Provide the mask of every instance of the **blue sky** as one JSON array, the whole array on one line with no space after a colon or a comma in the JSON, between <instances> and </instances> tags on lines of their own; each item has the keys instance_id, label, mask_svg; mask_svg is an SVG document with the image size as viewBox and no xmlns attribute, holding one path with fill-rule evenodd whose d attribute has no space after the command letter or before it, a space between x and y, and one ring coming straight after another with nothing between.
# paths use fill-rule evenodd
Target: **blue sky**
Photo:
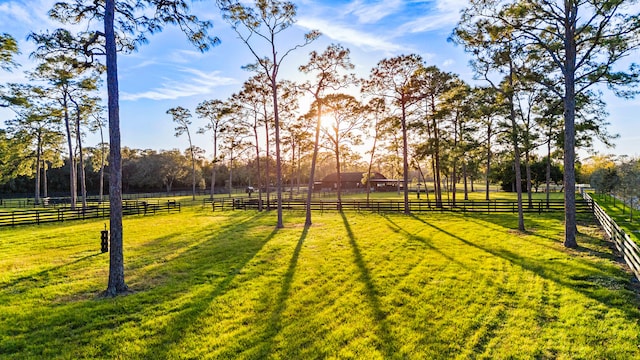
<instances>
[{"instance_id":1,"label":"blue sky","mask_svg":"<svg viewBox=\"0 0 640 360\"><path fill-rule=\"evenodd\" d=\"M186 137L174 138L174 125L166 110L180 105L193 111L197 104L208 99L226 99L241 88L242 83L253 74L242 69L243 65L254 62L253 57L231 29L222 19L212 0L193 2L192 10L201 20L211 20L215 26L210 33L222 39L220 45L203 54L190 45L177 29L168 26L163 32L150 37L150 43L141 47L137 53L119 56L120 97L122 145L135 148L166 149L178 148L183 150L188 146ZM295 2L298 7L297 24L287 32L287 41L296 41L312 28L318 30L324 35L306 48L298 50L285 60L283 77L296 81L298 66L306 62L311 50L323 51L330 43L338 43L351 50L351 58L358 76L366 77L379 60L397 55L415 53L421 55L427 63L458 74L467 81L472 81L472 73L468 66L468 58L464 50L446 41L459 17L459 12L468 2L459 0L383 0L377 1L357 0L345 1L333 0L327 1L301 0ZM1 83L24 81L23 71L33 67L28 55L35 47L24 39L30 31L52 30L60 26L45 15L55 0L0 0L0 32L10 33L19 40L22 53L18 60L23 66L12 73L1 72ZM610 132L622 134L615 149L606 149L598 144L596 152L635 155L639 155L640 123L633 114L640 110L640 100L620 100L606 94L611 125ZM211 153L209 136L196 134L194 143ZM89 136L86 142L90 146L98 144L98 136ZM193 132L205 122L194 116ZM0 109L0 122L12 114Z\"/></svg>"}]
</instances>

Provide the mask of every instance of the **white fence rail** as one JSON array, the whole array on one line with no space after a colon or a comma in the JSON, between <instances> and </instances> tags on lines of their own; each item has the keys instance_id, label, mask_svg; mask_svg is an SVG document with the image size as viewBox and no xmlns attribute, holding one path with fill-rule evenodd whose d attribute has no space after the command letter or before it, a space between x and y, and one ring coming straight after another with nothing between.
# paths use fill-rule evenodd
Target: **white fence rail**
<instances>
[{"instance_id":1,"label":"white fence rail","mask_svg":"<svg viewBox=\"0 0 640 360\"><path fill-rule=\"evenodd\" d=\"M597 203L595 203L588 193L582 191L583 198L588 202L592 204L596 218L606 233L613 242L618 250L623 256L626 263L631 269L638 280L640 280L640 247L619 227L615 221L611 219Z\"/></svg>"}]
</instances>

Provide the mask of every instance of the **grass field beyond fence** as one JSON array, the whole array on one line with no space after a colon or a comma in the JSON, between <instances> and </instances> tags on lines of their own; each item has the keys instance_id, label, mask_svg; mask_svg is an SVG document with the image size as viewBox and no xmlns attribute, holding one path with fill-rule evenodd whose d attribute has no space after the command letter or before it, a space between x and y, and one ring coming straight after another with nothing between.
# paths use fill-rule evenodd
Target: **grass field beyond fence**
<instances>
[{"instance_id":1,"label":"grass field beyond fence","mask_svg":"<svg viewBox=\"0 0 640 360\"><path fill-rule=\"evenodd\" d=\"M101 254L99 236L104 221L89 220L70 223L0 229L0 359L181 359L322 359L326 358L389 359L640 359L640 305L629 274L623 270L591 219L581 219L578 251L562 248L562 214L526 215L527 234L515 232L516 214L481 214L431 213L414 215L333 212L314 215L314 225L306 230L302 212L285 212L285 229L274 230L275 212L210 212L193 206L178 214L124 218L126 279L132 294L111 299L99 297L107 282L108 254Z\"/></svg>"}]
</instances>

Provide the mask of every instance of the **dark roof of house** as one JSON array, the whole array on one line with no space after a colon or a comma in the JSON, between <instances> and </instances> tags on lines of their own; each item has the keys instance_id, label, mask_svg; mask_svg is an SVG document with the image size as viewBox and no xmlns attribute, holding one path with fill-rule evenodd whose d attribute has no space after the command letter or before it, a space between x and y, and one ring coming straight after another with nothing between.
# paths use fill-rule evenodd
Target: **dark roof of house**
<instances>
[{"instance_id":1,"label":"dark roof of house","mask_svg":"<svg viewBox=\"0 0 640 360\"><path fill-rule=\"evenodd\" d=\"M341 174L341 182L362 182L363 176L367 173L361 172L346 172ZM337 182L337 173L332 173L323 178L321 182ZM371 179L386 179L386 177L380 173L376 172L372 172Z\"/></svg>"}]
</instances>

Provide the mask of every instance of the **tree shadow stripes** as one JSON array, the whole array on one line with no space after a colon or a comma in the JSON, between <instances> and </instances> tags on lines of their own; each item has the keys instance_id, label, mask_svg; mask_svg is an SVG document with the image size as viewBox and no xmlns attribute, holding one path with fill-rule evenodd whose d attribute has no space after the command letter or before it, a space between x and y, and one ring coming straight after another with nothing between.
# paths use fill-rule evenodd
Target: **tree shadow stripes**
<instances>
[{"instance_id":1,"label":"tree shadow stripes","mask_svg":"<svg viewBox=\"0 0 640 360\"><path fill-rule=\"evenodd\" d=\"M301 250L309 231L309 226L305 226L301 234L289 263L289 265L283 279L282 286L278 294L276 306L275 310L273 311L269 320L269 332L267 335L269 339L269 346L266 353L270 354L275 344L275 339L282 329L282 315L286 307L286 302L290 295L291 286L292 284Z\"/></svg>"},{"instance_id":2,"label":"tree shadow stripes","mask_svg":"<svg viewBox=\"0 0 640 360\"><path fill-rule=\"evenodd\" d=\"M343 212L339 212L341 217L351 245L355 263L360 273L360 278L365 287L365 294L368 302L373 312L378 328L378 334L380 338L383 352L385 358L391 358L395 357L399 349L394 338L392 336L386 321L387 314L383 310L377 295L378 293L370 273L368 269L348 220Z\"/></svg>"},{"instance_id":3,"label":"tree shadow stripes","mask_svg":"<svg viewBox=\"0 0 640 360\"><path fill-rule=\"evenodd\" d=\"M627 318L632 319L636 318L638 314L635 308L631 311L629 307L623 307L615 303L615 298L609 296L601 291L596 287L585 287L580 285L578 279L572 276L576 269L569 264L558 262L551 262L551 260L526 257L521 254L505 249L498 249L485 246L472 242L422 219L414 215L410 215L415 219L436 230L469 246L477 249L496 257L501 258L523 269L562 286L572 289L608 307L623 310ZM606 276L606 271L601 268L597 264L580 259L568 254L576 262L582 265L588 265L589 276L594 278Z\"/></svg>"}]
</instances>

